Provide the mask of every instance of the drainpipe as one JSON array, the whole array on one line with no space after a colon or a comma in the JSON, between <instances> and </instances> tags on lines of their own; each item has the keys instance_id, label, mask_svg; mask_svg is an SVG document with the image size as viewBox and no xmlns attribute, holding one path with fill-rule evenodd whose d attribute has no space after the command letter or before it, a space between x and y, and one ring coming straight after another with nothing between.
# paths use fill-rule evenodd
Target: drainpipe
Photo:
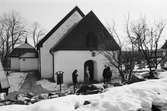
<instances>
[{"instance_id":1,"label":"drainpipe","mask_svg":"<svg viewBox=\"0 0 167 111\"><path fill-rule=\"evenodd\" d=\"M41 78L42 77L41 74L41 53L40 48L38 49L37 47L38 57L38 69L40 77Z\"/></svg>"},{"instance_id":2,"label":"drainpipe","mask_svg":"<svg viewBox=\"0 0 167 111\"><path fill-rule=\"evenodd\" d=\"M53 81L55 81L54 78L54 52L52 50L52 49L49 51L52 56L53 60L52 66L53 64L52 68L53 66L53 76L52 77Z\"/></svg>"}]
</instances>

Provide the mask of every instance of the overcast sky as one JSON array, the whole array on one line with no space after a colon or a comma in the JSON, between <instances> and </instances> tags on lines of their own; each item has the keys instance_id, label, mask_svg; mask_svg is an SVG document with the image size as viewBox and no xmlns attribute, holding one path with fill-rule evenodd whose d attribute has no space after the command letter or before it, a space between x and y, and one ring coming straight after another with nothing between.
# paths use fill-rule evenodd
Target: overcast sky
<instances>
[{"instance_id":1,"label":"overcast sky","mask_svg":"<svg viewBox=\"0 0 167 111\"><path fill-rule=\"evenodd\" d=\"M20 13L21 16L25 18L28 22L28 23L37 22L45 29L48 31L56 25L67 13L77 5L85 14L92 10L98 17L102 22L105 26L107 24L111 25L114 20L117 26L122 28L122 29L118 28L123 31L123 26L124 28L126 21L128 13L130 15L130 19L136 19L140 17L144 16L149 20L155 22L153 21L158 21L162 20L166 21L167 19L167 0L0 0L0 15L4 13L9 11L14 10ZM167 39L167 37L164 37L164 39Z\"/></svg>"}]
</instances>

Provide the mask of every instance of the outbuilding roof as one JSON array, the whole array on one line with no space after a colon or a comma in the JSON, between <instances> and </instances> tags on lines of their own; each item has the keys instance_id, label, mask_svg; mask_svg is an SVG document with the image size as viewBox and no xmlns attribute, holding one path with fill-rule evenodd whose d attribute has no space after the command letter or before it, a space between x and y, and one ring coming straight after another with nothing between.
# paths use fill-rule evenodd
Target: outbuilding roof
<instances>
[{"instance_id":1,"label":"outbuilding roof","mask_svg":"<svg viewBox=\"0 0 167 111\"><path fill-rule=\"evenodd\" d=\"M28 43L26 42L23 44L22 44L19 46L13 49L13 51L8 55L11 57L20 57L26 53L34 53L34 55L30 55L26 57L38 57L38 54L35 48Z\"/></svg>"}]
</instances>

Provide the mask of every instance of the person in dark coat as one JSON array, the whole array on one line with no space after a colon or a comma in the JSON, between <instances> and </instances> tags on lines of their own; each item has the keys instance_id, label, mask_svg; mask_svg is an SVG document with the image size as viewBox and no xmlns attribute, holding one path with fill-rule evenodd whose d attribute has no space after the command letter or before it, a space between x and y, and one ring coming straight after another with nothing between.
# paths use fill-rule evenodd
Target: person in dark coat
<instances>
[{"instance_id":1,"label":"person in dark coat","mask_svg":"<svg viewBox=\"0 0 167 111\"><path fill-rule=\"evenodd\" d=\"M107 83L109 83L111 80L112 74L112 70L111 72L110 67L107 67L107 71L106 78Z\"/></svg>"},{"instance_id":2,"label":"person in dark coat","mask_svg":"<svg viewBox=\"0 0 167 111\"><path fill-rule=\"evenodd\" d=\"M72 74L72 78L74 87L74 94L75 92L76 86L78 82L77 78L78 76L78 71L75 69Z\"/></svg>"},{"instance_id":3,"label":"person in dark coat","mask_svg":"<svg viewBox=\"0 0 167 111\"><path fill-rule=\"evenodd\" d=\"M103 71L103 79L104 85L107 81L107 71L108 73L107 69L108 70L106 65L103 67L105 67Z\"/></svg>"}]
</instances>

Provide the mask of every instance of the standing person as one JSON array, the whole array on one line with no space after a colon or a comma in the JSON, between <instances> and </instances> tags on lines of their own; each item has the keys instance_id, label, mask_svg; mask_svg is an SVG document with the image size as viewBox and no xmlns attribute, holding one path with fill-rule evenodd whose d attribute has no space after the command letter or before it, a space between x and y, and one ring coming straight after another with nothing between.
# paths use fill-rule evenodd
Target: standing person
<instances>
[{"instance_id":1,"label":"standing person","mask_svg":"<svg viewBox=\"0 0 167 111\"><path fill-rule=\"evenodd\" d=\"M107 82L107 83L111 81L112 74L112 70L111 72L110 67L107 67L107 76L106 74L107 78L106 76Z\"/></svg>"},{"instance_id":2,"label":"standing person","mask_svg":"<svg viewBox=\"0 0 167 111\"><path fill-rule=\"evenodd\" d=\"M107 81L107 66L105 64L104 68L105 67L103 71L103 79L104 85Z\"/></svg>"},{"instance_id":3,"label":"standing person","mask_svg":"<svg viewBox=\"0 0 167 111\"><path fill-rule=\"evenodd\" d=\"M74 87L74 94L75 92L76 86L78 82L77 78L78 76L78 71L75 69L72 74L72 78Z\"/></svg>"},{"instance_id":4,"label":"standing person","mask_svg":"<svg viewBox=\"0 0 167 111\"><path fill-rule=\"evenodd\" d=\"M90 75L89 67L87 65L86 67L85 76L85 81L87 85L89 83Z\"/></svg>"}]
</instances>

